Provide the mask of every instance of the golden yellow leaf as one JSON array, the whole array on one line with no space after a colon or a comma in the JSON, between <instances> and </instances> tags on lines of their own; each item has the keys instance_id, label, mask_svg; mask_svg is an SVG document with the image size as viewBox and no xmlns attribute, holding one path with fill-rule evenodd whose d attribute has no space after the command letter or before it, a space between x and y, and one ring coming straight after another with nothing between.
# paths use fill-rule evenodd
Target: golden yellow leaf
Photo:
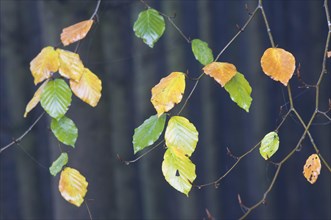
<instances>
[{"instance_id":1,"label":"golden yellow leaf","mask_svg":"<svg viewBox=\"0 0 331 220\"><path fill-rule=\"evenodd\" d=\"M59 70L60 75L61 75L66 78L74 80L78 82L83 74L84 66L78 54L68 51L60 49L55 50L58 52L59 56L60 65Z\"/></svg>"},{"instance_id":2,"label":"golden yellow leaf","mask_svg":"<svg viewBox=\"0 0 331 220\"><path fill-rule=\"evenodd\" d=\"M63 198L67 201L77 206L78 207L83 203L85 195L86 195L87 191L88 182L86 181L85 177L80 174L80 172L75 169L68 167L66 167L61 173L59 184L59 190Z\"/></svg>"},{"instance_id":3,"label":"golden yellow leaf","mask_svg":"<svg viewBox=\"0 0 331 220\"><path fill-rule=\"evenodd\" d=\"M80 22L70 26L63 29L61 35L61 40L64 46L66 46L70 44L80 40L84 38L89 31L93 23L93 20L87 20Z\"/></svg>"},{"instance_id":4,"label":"golden yellow leaf","mask_svg":"<svg viewBox=\"0 0 331 220\"><path fill-rule=\"evenodd\" d=\"M316 154L312 154L306 161L306 162L303 168L303 174L309 183L314 184L316 181L320 172L321 168L321 164L319 156Z\"/></svg>"},{"instance_id":5,"label":"golden yellow leaf","mask_svg":"<svg viewBox=\"0 0 331 220\"><path fill-rule=\"evenodd\" d=\"M173 72L166 77L162 78L158 84L152 88L152 94L151 101L159 116L173 108L175 104L178 104L182 99L185 88L185 74L181 72Z\"/></svg>"},{"instance_id":6,"label":"golden yellow leaf","mask_svg":"<svg viewBox=\"0 0 331 220\"><path fill-rule=\"evenodd\" d=\"M24 117L26 117L29 112L39 103L41 97L42 91L43 93L44 88L48 82L50 80L46 80L37 90L34 94L33 98L31 99L27 105L25 110Z\"/></svg>"},{"instance_id":7,"label":"golden yellow leaf","mask_svg":"<svg viewBox=\"0 0 331 220\"><path fill-rule=\"evenodd\" d=\"M235 75L237 72L237 71L236 67L232 64L224 62L212 62L204 67L203 69L204 73L212 77L223 87L224 87L226 83L230 81Z\"/></svg>"},{"instance_id":8,"label":"golden yellow leaf","mask_svg":"<svg viewBox=\"0 0 331 220\"><path fill-rule=\"evenodd\" d=\"M39 54L30 62L30 69L34 78L34 83L37 84L42 81L51 77L54 72L58 71L59 66L59 62L58 55L54 49L54 48L49 46L44 48L43 48Z\"/></svg>"},{"instance_id":9,"label":"golden yellow leaf","mask_svg":"<svg viewBox=\"0 0 331 220\"><path fill-rule=\"evenodd\" d=\"M294 72L295 68L295 59L293 55L289 52L283 49L279 48L268 48L264 53L261 59L261 66L263 70L264 73L269 76L274 80L276 81L280 81L283 85L287 86L288 82L291 78Z\"/></svg>"},{"instance_id":10,"label":"golden yellow leaf","mask_svg":"<svg viewBox=\"0 0 331 220\"><path fill-rule=\"evenodd\" d=\"M73 81L75 80L70 80L70 86L75 95L85 102L94 107L98 104L99 101L101 96L102 84L100 79L93 73L88 69L84 68L83 74L79 82Z\"/></svg>"}]
</instances>

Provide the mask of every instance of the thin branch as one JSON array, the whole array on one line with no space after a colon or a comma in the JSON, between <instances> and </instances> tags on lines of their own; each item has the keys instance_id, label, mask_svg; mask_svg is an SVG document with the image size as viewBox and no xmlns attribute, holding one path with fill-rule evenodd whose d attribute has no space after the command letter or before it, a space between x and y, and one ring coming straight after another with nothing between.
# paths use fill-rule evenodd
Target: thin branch
<instances>
[{"instance_id":1,"label":"thin branch","mask_svg":"<svg viewBox=\"0 0 331 220\"><path fill-rule=\"evenodd\" d=\"M96 7L94 11L94 12L90 18L90 20L94 19L96 17L100 6L101 0L98 0Z\"/></svg>"},{"instance_id":2,"label":"thin branch","mask_svg":"<svg viewBox=\"0 0 331 220\"><path fill-rule=\"evenodd\" d=\"M21 142L24 137L28 134L39 121L43 116L45 113L44 111L33 123L22 135L14 140L10 143L3 147L1 147L0 152L0 154L7 149L12 146L16 144Z\"/></svg>"}]
</instances>

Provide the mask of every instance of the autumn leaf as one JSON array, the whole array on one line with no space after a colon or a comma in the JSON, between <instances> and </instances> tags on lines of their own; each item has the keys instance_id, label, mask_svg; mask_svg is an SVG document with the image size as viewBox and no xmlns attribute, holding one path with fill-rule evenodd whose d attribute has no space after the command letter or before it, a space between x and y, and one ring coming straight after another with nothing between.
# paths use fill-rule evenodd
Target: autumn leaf
<instances>
[{"instance_id":1,"label":"autumn leaf","mask_svg":"<svg viewBox=\"0 0 331 220\"><path fill-rule=\"evenodd\" d=\"M50 78L54 72L57 72L59 68L60 63L59 62L58 55L54 49L54 48L49 46L44 48L43 48L39 54L30 62L30 69L32 74L34 78L34 83L37 84L41 82L46 79Z\"/></svg>"},{"instance_id":2,"label":"autumn leaf","mask_svg":"<svg viewBox=\"0 0 331 220\"><path fill-rule=\"evenodd\" d=\"M185 154L186 155L191 156L195 149L198 141L198 132L195 127L189 120L184 117L180 116L174 116L172 117L171 117L168 123L165 134L165 138L166 146L169 148L175 148L179 150Z\"/></svg>"},{"instance_id":3,"label":"autumn leaf","mask_svg":"<svg viewBox=\"0 0 331 220\"><path fill-rule=\"evenodd\" d=\"M61 40L64 46L66 46L82 39L86 36L90 29L93 23L93 20L85 20L70 26L63 29L61 35Z\"/></svg>"},{"instance_id":4,"label":"autumn leaf","mask_svg":"<svg viewBox=\"0 0 331 220\"><path fill-rule=\"evenodd\" d=\"M327 57L330 58L331 56L331 51L328 51L327 53Z\"/></svg>"},{"instance_id":5,"label":"autumn leaf","mask_svg":"<svg viewBox=\"0 0 331 220\"><path fill-rule=\"evenodd\" d=\"M143 124L134 130L133 141L132 140L134 150L134 154L153 144L160 136L164 129L166 119L166 115L162 114L159 118L157 115L154 115L144 121Z\"/></svg>"},{"instance_id":6,"label":"autumn leaf","mask_svg":"<svg viewBox=\"0 0 331 220\"><path fill-rule=\"evenodd\" d=\"M287 86L288 82L291 78L294 72L295 68L295 59L293 55L289 52L283 49L279 48L268 48L264 53L261 59L261 65L264 73L269 76L274 80L276 81L280 81L284 86Z\"/></svg>"},{"instance_id":7,"label":"autumn leaf","mask_svg":"<svg viewBox=\"0 0 331 220\"><path fill-rule=\"evenodd\" d=\"M173 108L175 104L178 104L182 100L183 94L185 90L185 74L181 72L173 72L164 78L155 86L152 89L152 94L151 101L158 114L158 116L162 115L165 112L167 112Z\"/></svg>"},{"instance_id":8,"label":"autumn leaf","mask_svg":"<svg viewBox=\"0 0 331 220\"><path fill-rule=\"evenodd\" d=\"M88 183L83 175L80 174L80 172L72 168L68 167L66 167L61 173L59 184L59 190L63 198L70 203L71 203L78 207L83 203L85 195L86 196Z\"/></svg>"},{"instance_id":9,"label":"autumn leaf","mask_svg":"<svg viewBox=\"0 0 331 220\"><path fill-rule=\"evenodd\" d=\"M59 71L60 75L66 78L79 82L84 70L84 66L78 54L68 51L60 49L56 50L59 56L60 64Z\"/></svg>"},{"instance_id":10,"label":"autumn leaf","mask_svg":"<svg viewBox=\"0 0 331 220\"><path fill-rule=\"evenodd\" d=\"M312 154L306 161L306 162L303 168L303 174L307 181L313 184L315 183L320 173L321 167L321 162L319 156L316 154Z\"/></svg>"},{"instance_id":11,"label":"autumn leaf","mask_svg":"<svg viewBox=\"0 0 331 220\"><path fill-rule=\"evenodd\" d=\"M31 99L27 105L25 110L24 117L26 117L29 112L40 102L42 91L43 93L44 88L48 82L48 80L46 80L37 90L34 94L33 98Z\"/></svg>"},{"instance_id":12,"label":"autumn leaf","mask_svg":"<svg viewBox=\"0 0 331 220\"><path fill-rule=\"evenodd\" d=\"M88 69L84 67L83 73L81 79L77 82L73 80L70 80L70 86L74 94L83 101L92 106L93 107L95 107L98 103L101 97L102 83L100 79L93 73Z\"/></svg>"},{"instance_id":13,"label":"autumn leaf","mask_svg":"<svg viewBox=\"0 0 331 220\"><path fill-rule=\"evenodd\" d=\"M267 160L278 150L279 146L279 138L277 133L275 132L270 132L262 139L260 148L259 148L261 156L266 160Z\"/></svg>"},{"instance_id":14,"label":"autumn leaf","mask_svg":"<svg viewBox=\"0 0 331 220\"><path fill-rule=\"evenodd\" d=\"M212 77L223 87L225 86L227 82L228 82L234 77L237 72L237 71L236 67L232 64L224 62L212 62L204 67L203 69L204 73Z\"/></svg>"},{"instance_id":15,"label":"autumn leaf","mask_svg":"<svg viewBox=\"0 0 331 220\"><path fill-rule=\"evenodd\" d=\"M178 191L183 193L188 196L188 194L192 188L192 184L196 177L195 166L189 158L182 152L175 148L173 149L167 149L164 155L164 159L162 163L162 172L167 182Z\"/></svg>"}]
</instances>

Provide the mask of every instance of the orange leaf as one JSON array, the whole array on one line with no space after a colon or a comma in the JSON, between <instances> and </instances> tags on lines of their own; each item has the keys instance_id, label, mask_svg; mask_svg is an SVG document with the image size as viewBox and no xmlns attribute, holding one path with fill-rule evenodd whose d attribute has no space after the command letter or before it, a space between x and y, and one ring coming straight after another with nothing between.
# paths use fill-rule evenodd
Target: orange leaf
<instances>
[{"instance_id":1,"label":"orange leaf","mask_svg":"<svg viewBox=\"0 0 331 220\"><path fill-rule=\"evenodd\" d=\"M316 181L320 172L321 168L321 164L319 156L316 154L312 154L306 161L306 163L303 168L303 174L307 180L308 181L312 184L314 184Z\"/></svg>"},{"instance_id":2,"label":"orange leaf","mask_svg":"<svg viewBox=\"0 0 331 220\"><path fill-rule=\"evenodd\" d=\"M166 77L162 78L158 84L152 88L152 94L151 101L159 116L173 108L175 104L178 104L182 99L185 88L185 77L184 73L180 72L173 72Z\"/></svg>"},{"instance_id":3,"label":"orange leaf","mask_svg":"<svg viewBox=\"0 0 331 220\"><path fill-rule=\"evenodd\" d=\"M204 73L212 77L223 87L224 87L226 83L232 79L232 77L234 77L237 72L237 71L236 67L232 64L224 62L212 62L204 67L203 69Z\"/></svg>"},{"instance_id":4,"label":"orange leaf","mask_svg":"<svg viewBox=\"0 0 331 220\"><path fill-rule=\"evenodd\" d=\"M327 53L327 57L330 58L331 56L331 51L328 51Z\"/></svg>"},{"instance_id":5,"label":"orange leaf","mask_svg":"<svg viewBox=\"0 0 331 220\"><path fill-rule=\"evenodd\" d=\"M83 203L85 195L86 195L87 191L88 182L86 181L85 177L80 174L80 172L72 168L68 167L66 167L61 173L59 184L59 190L63 198L67 201L77 206L78 207Z\"/></svg>"},{"instance_id":6,"label":"orange leaf","mask_svg":"<svg viewBox=\"0 0 331 220\"><path fill-rule=\"evenodd\" d=\"M64 46L66 46L70 44L80 40L84 38L89 31L93 23L93 20L87 20L80 22L70 26L63 29L61 35L61 40Z\"/></svg>"},{"instance_id":7,"label":"orange leaf","mask_svg":"<svg viewBox=\"0 0 331 220\"><path fill-rule=\"evenodd\" d=\"M294 72L295 68L295 59L293 55L285 50L280 48L268 48L264 53L261 59L261 65L264 73L269 76L276 81L279 81L286 86L287 86L288 82L291 78Z\"/></svg>"},{"instance_id":8,"label":"orange leaf","mask_svg":"<svg viewBox=\"0 0 331 220\"><path fill-rule=\"evenodd\" d=\"M46 79L50 78L54 72L58 71L59 65L58 55L54 49L54 48L49 46L44 48L43 48L39 54L30 62L30 69L34 78L34 83L37 84L41 82Z\"/></svg>"},{"instance_id":9,"label":"orange leaf","mask_svg":"<svg viewBox=\"0 0 331 220\"><path fill-rule=\"evenodd\" d=\"M94 107L98 104L99 101L101 96L102 84L100 79L93 73L88 69L84 68L83 74L79 82L74 81L70 79L70 86L75 95L85 102Z\"/></svg>"},{"instance_id":10,"label":"orange leaf","mask_svg":"<svg viewBox=\"0 0 331 220\"><path fill-rule=\"evenodd\" d=\"M83 74L84 66L78 54L68 51L60 49L55 50L58 52L59 56L60 63L59 72L63 77L74 80L78 82Z\"/></svg>"},{"instance_id":11,"label":"orange leaf","mask_svg":"<svg viewBox=\"0 0 331 220\"><path fill-rule=\"evenodd\" d=\"M48 82L50 80L45 81L39 88L38 88L33 97L29 102L26 107L25 114L24 112L24 117L26 117L29 112L39 103L41 97L42 91L43 93L44 88Z\"/></svg>"}]
</instances>

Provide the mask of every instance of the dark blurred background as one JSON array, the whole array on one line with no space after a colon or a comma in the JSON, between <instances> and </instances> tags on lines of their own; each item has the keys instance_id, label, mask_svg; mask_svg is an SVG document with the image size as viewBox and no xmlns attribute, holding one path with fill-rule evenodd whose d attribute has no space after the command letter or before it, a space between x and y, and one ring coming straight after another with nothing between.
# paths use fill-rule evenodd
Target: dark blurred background
<instances>
[{"instance_id":1,"label":"dark blurred background","mask_svg":"<svg viewBox=\"0 0 331 220\"><path fill-rule=\"evenodd\" d=\"M69 154L69 166L78 169L87 179L89 183L86 200L94 219L202 219L207 217L206 207L216 219L236 219L243 214L237 199L237 194L241 195L244 204L249 206L260 200L272 179L276 167L262 159L257 149L244 159L220 185L216 190L213 186L201 189L193 188L188 198L171 187L164 179L161 169L164 150L159 148L128 167L115 158L118 153L124 160L134 158L131 140L134 128L155 112L150 100L150 90L163 77L174 71L188 72L192 78L200 74L202 66L195 60L190 47L168 22L165 33L152 50L135 37L132 28L139 12L146 8L139 1L103 0L99 12L99 22L81 43L79 53L85 65L100 77L103 83L102 97L97 108L92 108L75 97L68 113L80 130L76 148L62 146ZM209 77L203 77L183 114L198 128L200 140L191 160L198 166L196 184L211 182L226 172L235 161L227 155L227 147L238 156L254 146L267 133L276 128L288 106L287 88L262 74L260 59L264 51L270 44L260 12L245 30L219 59L235 64L239 72L243 73L253 88L252 96L253 100L249 114L239 108L230 98L227 92ZM25 107L36 89L28 65L44 46L59 46L61 29L89 18L93 12L97 1L89 0L54 0L50 1L24 0L1 0L1 55L0 90L1 148L23 133L43 111L40 106L33 110L26 119L22 118ZM1 171L0 212L1 219L90 219L85 205L78 208L66 202L58 191L59 174L56 178L50 175L48 168L59 155L58 142L49 130L50 119L46 115L20 144L7 149L0 156ZM292 52L301 66L301 75L307 84L315 84L320 74L327 29L327 25L322 0L287 1L265 0L264 4L276 44L280 47ZM283 167L277 180L264 205L253 211L248 219L331 219L331 203L330 174L322 164L321 175L313 186L302 175L303 166L308 156L315 151L307 138L301 147ZM188 37L206 40L216 56L238 30L236 24L242 25L248 17L245 4L252 12L258 1L220 0L163 0L148 2L151 6L171 16L176 14L175 22ZM273 156L272 161L279 161L294 148L304 129L294 117L288 119L280 131L280 150ZM291 81L295 105L306 123L314 110L315 90L302 88L294 75ZM331 162L331 125L325 118L319 115L311 128L311 132L319 149L329 163ZM320 109L327 110L330 96L330 72L325 77L321 86ZM195 82L188 80L185 98ZM330 70L330 60L326 64ZM68 49L74 50L75 44Z\"/></svg>"}]
</instances>

